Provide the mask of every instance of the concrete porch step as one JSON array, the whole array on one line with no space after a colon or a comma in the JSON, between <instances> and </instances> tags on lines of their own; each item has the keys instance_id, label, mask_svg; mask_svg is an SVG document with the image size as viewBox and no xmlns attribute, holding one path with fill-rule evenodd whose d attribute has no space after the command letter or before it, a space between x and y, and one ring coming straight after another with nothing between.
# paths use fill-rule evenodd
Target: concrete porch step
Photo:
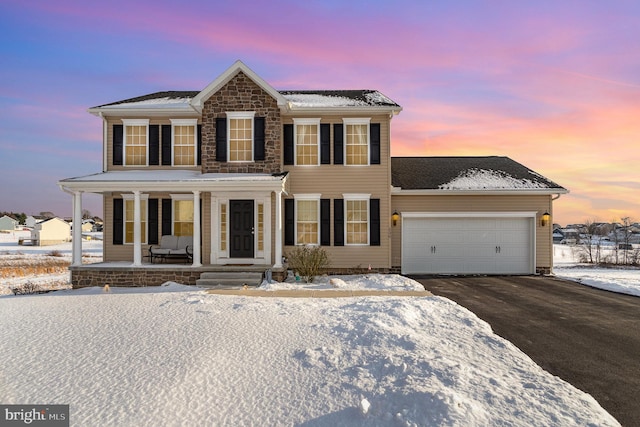
<instances>
[{"instance_id":1,"label":"concrete porch step","mask_svg":"<svg viewBox=\"0 0 640 427\"><path fill-rule=\"evenodd\" d=\"M259 286L262 280L263 274L262 272L205 272L200 275L200 279L196 279L196 285L203 287L230 288L240 288L246 285L254 287Z\"/></svg>"}]
</instances>

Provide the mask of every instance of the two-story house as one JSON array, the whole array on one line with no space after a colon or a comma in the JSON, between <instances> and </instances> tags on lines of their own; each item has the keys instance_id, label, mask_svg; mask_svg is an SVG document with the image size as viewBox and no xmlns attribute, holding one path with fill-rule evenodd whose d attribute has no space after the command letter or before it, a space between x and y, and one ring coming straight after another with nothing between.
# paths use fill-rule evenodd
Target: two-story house
<instances>
[{"instance_id":1,"label":"two-story house","mask_svg":"<svg viewBox=\"0 0 640 427\"><path fill-rule=\"evenodd\" d=\"M321 245L329 252L332 272L470 273L515 274L549 273L552 267L549 217L553 198L567 190L506 157L437 158L390 158L390 123L402 107L376 90L320 91L277 91L239 60L201 91L161 92L90 108L89 112L103 119L103 171L94 175L60 180L60 188L73 195L74 222L80 220L83 192L101 193L104 200L104 263L82 266L81 235L73 235L72 283L75 287L111 284L158 285L169 279L193 284L202 272L221 270L271 269L276 276L287 270L283 260L288 250L296 245ZM163 235L192 236L191 264L152 263L147 248L158 245Z\"/></svg>"}]
</instances>

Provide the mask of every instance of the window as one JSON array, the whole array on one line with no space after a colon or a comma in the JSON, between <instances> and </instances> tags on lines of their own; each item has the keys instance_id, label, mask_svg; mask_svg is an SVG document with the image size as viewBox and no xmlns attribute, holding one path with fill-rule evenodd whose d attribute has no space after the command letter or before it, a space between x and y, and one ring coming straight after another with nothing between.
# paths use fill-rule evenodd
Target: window
<instances>
[{"instance_id":1,"label":"window","mask_svg":"<svg viewBox=\"0 0 640 427\"><path fill-rule=\"evenodd\" d=\"M257 214L258 218L257 225L257 250L260 251L264 250L264 203L257 203Z\"/></svg>"},{"instance_id":2,"label":"window","mask_svg":"<svg viewBox=\"0 0 640 427\"><path fill-rule=\"evenodd\" d=\"M228 161L233 162L244 162L253 161L253 134L254 112L227 112L228 126L228 139L229 143L228 152Z\"/></svg>"},{"instance_id":3,"label":"window","mask_svg":"<svg viewBox=\"0 0 640 427\"><path fill-rule=\"evenodd\" d=\"M296 216L295 223L296 230L295 232L297 245L307 245L305 244L315 245L319 244L319 228L320 216L319 205L320 195L294 195L296 203L295 216Z\"/></svg>"},{"instance_id":4,"label":"window","mask_svg":"<svg viewBox=\"0 0 640 427\"><path fill-rule=\"evenodd\" d=\"M193 236L193 216L194 212L193 205L193 199L191 196L189 200L184 200L174 199L173 204L173 234L179 236Z\"/></svg>"},{"instance_id":5,"label":"window","mask_svg":"<svg viewBox=\"0 0 640 427\"><path fill-rule=\"evenodd\" d=\"M196 165L196 153L197 119L189 119L187 120L171 120L173 128L173 166L192 166Z\"/></svg>"},{"instance_id":6,"label":"window","mask_svg":"<svg viewBox=\"0 0 640 427\"><path fill-rule=\"evenodd\" d=\"M345 224L346 244L351 245L369 245L369 195L345 195Z\"/></svg>"},{"instance_id":7,"label":"window","mask_svg":"<svg viewBox=\"0 0 640 427\"><path fill-rule=\"evenodd\" d=\"M227 250L227 204L223 202L220 206L220 250L224 252Z\"/></svg>"},{"instance_id":8,"label":"window","mask_svg":"<svg viewBox=\"0 0 640 427\"><path fill-rule=\"evenodd\" d=\"M344 119L345 139L345 165L369 165L369 119Z\"/></svg>"},{"instance_id":9,"label":"window","mask_svg":"<svg viewBox=\"0 0 640 427\"><path fill-rule=\"evenodd\" d=\"M319 165L319 135L320 119L294 119L295 131L295 165Z\"/></svg>"},{"instance_id":10,"label":"window","mask_svg":"<svg viewBox=\"0 0 640 427\"><path fill-rule=\"evenodd\" d=\"M134 203L133 196L129 195L123 195L125 212L124 219L124 243L130 244L134 243ZM142 195L140 202L141 232L141 243L144 244L147 242L147 199L148 195Z\"/></svg>"},{"instance_id":11,"label":"window","mask_svg":"<svg viewBox=\"0 0 640 427\"><path fill-rule=\"evenodd\" d=\"M130 166L146 166L148 163L148 120L133 120L123 119L124 129L124 153L125 165Z\"/></svg>"}]
</instances>

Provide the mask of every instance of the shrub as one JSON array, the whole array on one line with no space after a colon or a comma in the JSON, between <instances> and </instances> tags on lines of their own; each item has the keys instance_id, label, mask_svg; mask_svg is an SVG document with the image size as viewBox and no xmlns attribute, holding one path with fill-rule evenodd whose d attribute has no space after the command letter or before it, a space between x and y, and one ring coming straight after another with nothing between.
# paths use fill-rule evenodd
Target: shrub
<instances>
[{"instance_id":1,"label":"shrub","mask_svg":"<svg viewBox=\"0 0 640 427\"><path fill-rule=\"evenodd\" d=\"M19 295L30 294L41 293L45 292L39 285L31 282L27 282L23 284L16 286L12 288L14 295Z\"/></svg>"},{"instance_id":2,"label":"shrub","mask_svg":"<svg viewBox=\"0 0 640 427\"><path fill-rule=\"evenodd\" d=\"M319 275L323 269L327 268L330 264L328 256L325 250L319 246L299 246L288 253L289 267L304 279L306 283L311 283L315 277Z\"/></svg>"},{"instance_id":3,"label":"shrub","mask_svg":"<svg viewBox=\"0 0 640 427\"><path fill-rule=\"evenodd\" d=\"M49 256L56 257L63 257L63 254L58 250L51 250L48 254Z\"/></svg>"}]
</instances>

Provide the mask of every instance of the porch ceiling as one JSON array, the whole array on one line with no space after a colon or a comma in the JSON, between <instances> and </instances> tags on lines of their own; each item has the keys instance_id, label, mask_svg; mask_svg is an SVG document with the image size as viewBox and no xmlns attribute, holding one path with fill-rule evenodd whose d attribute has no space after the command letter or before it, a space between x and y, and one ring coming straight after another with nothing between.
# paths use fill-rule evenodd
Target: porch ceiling
<instances>
[{"instance_id":1,"label":"porch ceiling","mask_svg":"<svg viewBox=\"0 0 640 427\"><path fill-rule=\"evenodd\" d=\"M63 190L99 193L117 191L141 191L145 192L154 191L244 191L286 191L287 173L278 174L240 173L208 173L204 174L199 171L187 170L133 170L129 171L111 171L84 176L64 179L57 182Z\"/></svg>"}]
</instances>

